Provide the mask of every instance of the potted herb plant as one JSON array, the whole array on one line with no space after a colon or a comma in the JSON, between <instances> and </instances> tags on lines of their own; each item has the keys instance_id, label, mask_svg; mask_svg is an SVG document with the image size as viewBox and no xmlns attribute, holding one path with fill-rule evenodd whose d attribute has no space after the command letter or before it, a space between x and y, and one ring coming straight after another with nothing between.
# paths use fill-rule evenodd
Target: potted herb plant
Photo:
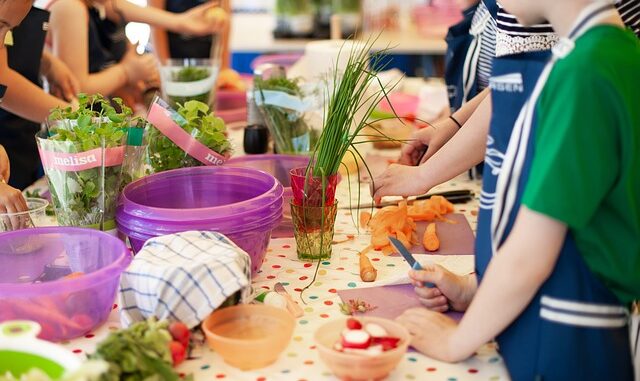
<instances>
[{"instance_id":1,"label":"potted herb plant","mask_svg":"<svg viewBox=\"0 0 640 381\"><path fill-rule=\"evenodd\" d=\"M38 147L48 183L58 223L64 226L80 226L106 230L115 230L115 206L120 188L121 170L128 128L131 123L132 111L118 98L113 98L116 108L109 100L98 94L89 96L80 93L78 109L58 108L52 110L47 123L48 129L37 136Z\"/></svg>"},{"instance_id":2,"label":"potted herb plant","mask_svg":"<svg viewBox=\"0 0 640 381\"><path fill-rule=\"evenodd\" d=\"M291 207L299 259L321 259L330 257L335 218L337 210L335 195L339 170L345 154L352 155L364 163L364 159L358 150L357 145L366 141L357 138L366 136L365 128L372 125L367 121L372 112L381 100L387 97L386 86L381 83L377 73L386 67L384 61L386 50L369 54L373 41L353 45L347 63L343 70L334 69L332 83L329 90L329 100L325 108L324 127L317 144L312 153L309 165L305 168L296 168L291 171L291 183L294 196Z\"/></svg>"},{"instance_id":3,"label":"potted herb plant","mask_svg":"<svg viewBox=\"0 0 640 381\"><path fill-rule=\"evenodd\" d=\"M313 22L314 15L311 0L276 0L275 9L276 13L277 25L274 34L278 37L298 37L296 38L308 37L313 33Z\"/></svg>"},{"instance_id":4,"label":"potted herb plant","mask_svg":"<svg viewBox=\"0 0 640 381\"><path fill-rule=\"evenodd\" d=\"M272 77L267 79L256 76L254 80L254 98L273 138L276 151L283 154L309 154L312 148L312 142L313 132L305 120L306 105L303 99L304 95L299 84L299 79L289 79L283 76Z\"/></svg>"},{"instance_id":5,"label":"potted herb plant","mask_svg":"<svg viewBox=\"0 0 640 381\"><path fill-rule=\"evenodd\" d=\"M187 101L196 100L212 107L215 101L215 89L219 71L219 66L214 60L206 59L168 59L161 68L161 79L164 98L167 99L172 107L177 107L178 104L185 104Z\"/></svg>"},{"instance_id":6,"label":"potted herb plant","mask_svg":"<svg viewBox=\"0 0 640 381\"><path fill-rule=\"evenodd\" d=\"M221 165L232 153L231 145L226 135L226 127L224 121L220 118L215 116L207 104L196 100L191 100L177 106L177 110L173 109L161 99L157 97L152 104L147 118L149 122L146 128L144 136L144 170L146 174L156 173L172 169L205 165Z\"/></svg>"}]
</instances>

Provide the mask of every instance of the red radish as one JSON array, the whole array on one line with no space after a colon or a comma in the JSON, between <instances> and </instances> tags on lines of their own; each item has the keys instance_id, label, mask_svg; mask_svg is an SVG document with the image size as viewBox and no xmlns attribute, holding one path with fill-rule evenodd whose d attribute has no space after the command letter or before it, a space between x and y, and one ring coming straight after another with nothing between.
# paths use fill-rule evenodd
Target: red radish
<instances>
[{"instance_id":1,"label":"red radish","mask_svg":"<svg viewBox=\"0 0 640 381\"><path fill-rule=\"evenodd\" d=\"M388 336L388 334L386 330L381 326L377 324L373 323L367 323L364 328L371 336L375 338L378 337L384 337Z\"/></svg>"},{"instance_id":2,"label":"red radish","mask_svg":"<svg viewBox=\"0 0 640 381\"><path fill-rule=\"evenodd\" d=\"M364 349L368 348L371 342L371 337L366 331L362 330L348 330L342 334L342 346L345 348L360 349Z\"/></svg>"},{"instance_id":3,"label":"red radish","mask_svg":"<svg viewBox=\"0 0 640 381\"><path fill-rule=\"evenodd\" d=\"M381 345L383 350L386 351L391 350L397 348L399 343L400 339L395 337L376 337L371 341L375 344L379 344Z\"/></svg>"},{"instance_id":4,"label":"red radish","mask_svg":"<svg viewBox=\"0 0 640 381\"><path fill-rule=\"evenodd\" d=\"M358 330L362 329L362 325L357 319L353 318L349 318L346 324L348 329L351 330Z\"/></svg>"},{"instance_id":5,"label":"red radish","mask_svg":"<svg viewBox=\"0 0 640 381\"><path fill-rule=\"evenodd\" d=\"M189 329L184 323L180 322L173 322L169 325L168 329L173 339L181 343L185 348L189 347L190 336L191 334Z\"/></svg>"},{"instance_id":6,"label":"red radish","mask_svg":"<svg viewBox=\"0 0 640 381\"><path fill-rule=\"evenodd\" d=\"M180 364L185 360L186 356L186 348L179 342L174 340L170 342L169 347L172 357L173 365L174 367Z\"/></svg>"}]
</instances>

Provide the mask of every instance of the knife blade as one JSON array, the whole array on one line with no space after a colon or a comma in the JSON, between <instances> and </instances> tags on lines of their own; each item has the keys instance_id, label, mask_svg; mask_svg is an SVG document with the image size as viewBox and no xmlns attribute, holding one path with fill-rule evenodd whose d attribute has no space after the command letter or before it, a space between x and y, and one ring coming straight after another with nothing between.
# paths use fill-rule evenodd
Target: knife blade
<instances>
[{"instance_id":1,"label":"knife blade","mask_svg":"<svg viewBox=\"0 0 640 381\"><path fill-rule=\"evenodd\" d=\"M391 244L397 251L407 262L412 269L417 270L421 270L423 269L420 264L398 239L394 238L396 237L389 236L389 240ZM436 286L432 283L428 282L424 282L424 287L432 288Z\"/></svg>"},{"instance_id":2,"label":"knife blade","mask_svg":"<svg viewBox=\"0 0 640 381\"><path fill-rule=\"evenodd\" d=\"M290 313L296 318L300 317L304 315L304 311L292 298L286 290L284 286L278 281L274 286L274 291L284 297L287 301L287 308Z\"/></svg>"},{"instance_id":3,"label":"knife blade","mask_svg":"<svg viewBox=\"0 0 640 381\"><path fill-rule=\"evenodd\" d=\"M464 203L472 200L475 194L470 190L454 190L452 191L438 192L421 195L416 197L412 197L407 200L408 204L410 204L415 201L427 199L433 196L443 196L450 202L455 203ZM368 203L357 205L345 205L338 208L340 209L356 209L379 208L396 205L402 200L397 200L395 201L388 201L380 203L381 204Z\"/></svg>"}]
</instances>

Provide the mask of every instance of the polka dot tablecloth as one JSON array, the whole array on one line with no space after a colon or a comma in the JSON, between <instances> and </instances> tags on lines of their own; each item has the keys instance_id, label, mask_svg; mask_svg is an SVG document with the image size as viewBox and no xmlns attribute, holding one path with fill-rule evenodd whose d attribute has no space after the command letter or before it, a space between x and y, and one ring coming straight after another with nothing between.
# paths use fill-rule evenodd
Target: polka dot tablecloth
<instances>
[{"instance_id":1,"label":"polka dot tablecloth","mask_svg":"<svg viewBox=\"0 0 640 381\"><path fill-rule=\"evenodd\" d=\"M300 299L300 291L311 282L316 264L297 261L294 239L275 239L271 241L266 259L259 274L253 281L254 290L271 290L277 281L281 282L304 309L305 315L298 319L291 343L275 364L259 370L244 372L225 364L221 358L200 342L192 352L191 358L178 368L179 373L194 374L196 380L249 380L253 381L282 380L336 380L320 360L313 339L314 331L323 323L333 318L341 317L337 290L361 287L356 252L368 245L370 238L367 234L358 234L348 210L340 210L336 226L336 241L344 240L351 236L356 236L346 242L334 245L332 258L321 263L315 281L303 294L304 304ZM390 376L389 380L509 380L502 360L491 346L487 345L473 358L459 364L448 364L433 360L415 352L409 352ZM120 328L116 304L107 322L97 330L81 338L62 344L80 356L93 352L96 344L110 332ZM378 253L371 253L370 257L378 272L378 282L384 282L406 274L406 265L401 257L385 257ZM473 256L434 256L434 261L458 273L467 273L473 270ZM470 189L479 195L479 182L466 179L466 175L438 187L433 191L441 191L453 189ZM477 198L468 203L455 206L457 212L465 213L475 231ZM351 194L344 180L338 189L338 198L343 204L351 197L355 203L357 184L352 183ZM370 202L366 185L362 190L362 202Z\"/></svg>"}]
</instances>

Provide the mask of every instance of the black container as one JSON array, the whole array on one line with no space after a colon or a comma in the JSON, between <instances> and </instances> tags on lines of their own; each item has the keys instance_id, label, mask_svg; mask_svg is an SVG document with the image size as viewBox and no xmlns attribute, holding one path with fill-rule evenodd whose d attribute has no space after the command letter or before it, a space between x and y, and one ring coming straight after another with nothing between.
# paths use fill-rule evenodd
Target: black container
<instances>
[{"instance_id":1,"label":"black container","mask_svg":"<svg viewBox=\"0 0 640 381\"><path fill-rule=\"evenodd\" d=\"M245 154L262 154L267 153L269 144L269 132L267 127L263 125L246 125L244 132L243 147Z\"/></svg>"}]
</instances>

